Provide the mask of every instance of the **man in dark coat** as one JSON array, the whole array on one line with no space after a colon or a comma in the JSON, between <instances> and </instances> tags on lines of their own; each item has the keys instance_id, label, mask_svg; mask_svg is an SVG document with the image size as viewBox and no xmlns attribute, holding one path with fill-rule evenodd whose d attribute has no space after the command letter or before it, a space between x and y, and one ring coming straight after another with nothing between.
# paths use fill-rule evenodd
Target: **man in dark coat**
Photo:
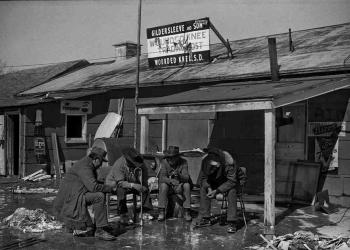
<instances>
[{"instance_id":1,"label":"man in dark coat","mask_svg":"<svg viewBox=\"0 0 350 250\"><path fill-rule=\"evenodd\" d=\"M148 191L148 171L144 163L142 156L133 148L129 147L122 149L122 156L115 162L107 176L105 181L106 185L116 188L116 191L118 203L118 211L120 215L121 219L121 223L126 224L131 224L133 221L129 218L128 213L126 202L126 197L127 193L134 193L138 194L143 193L143 199L142 203L143 209L146 213L144 215L149 211L153 209L151 201L150 194ZM141 183L141 177L142 179L142 186ZM142 171L142 177L141 174L141 169Z\"/></svg>"},{"instance_id":2,"label":"man in dark coat","mask_svg":"<svg viewBox=\"0 0 350 250\"><path fill-rule=\"evenodd\" d=\"M184 200L182 205L185 210L185 220L189 221L193 220L190 214L191 202L191 193L190 177L188 171L188 166L187 161L180 156L179 151L179 147L175 146L169 146L168 150L165 150L164 154L165 158L160 162L159 185L159 202L158 207L160 211L158 219L159 221L163 221L165 218L165 210L169 196L172 195L180 196L180 200Z\"/></svg>"},{"instance_id":3,"label":"man in dark coat","mask_svg":"<svg viewBox=\"0 0 350 250\"><path fill-rule=\"evenodd\" d=\"M227 213L227 221L229 225L227 230L230 234L236 232L237 214L237 205L236 180L237 166L233 158L228 152L213 148L208 150L207 156L203 159L201 168L200 179L200 204L199 215L201 219L200 224L209 224L211 203L211 199L215 198L217 194L222 193L222 194L227 193L228 208Z\"/></svg>"},{"instance_id":4,"label":"man in dark coat","mask_svg":"<svg viewBox=\"0 0 350 250\"><path fill-rule=\"evenodd\" d=\"M93 205L94 213L94 217L96 225L95 237L105 240L115 240L114 236L108 233L105 229L108 225L105 200L105 193L111 192L112 188L106 185L98 183L96 176L96 171L102 164L105 161L106 151L101 148L93 147L88 155L75 163L73 167L68 170L60 186L58 194L54 202L54 213L58 218L64 222L67 229L77 235L83 231L88 232L86 233L92 232L93 224L87 208L88 205Z\"/></svg>"}]
</instances>

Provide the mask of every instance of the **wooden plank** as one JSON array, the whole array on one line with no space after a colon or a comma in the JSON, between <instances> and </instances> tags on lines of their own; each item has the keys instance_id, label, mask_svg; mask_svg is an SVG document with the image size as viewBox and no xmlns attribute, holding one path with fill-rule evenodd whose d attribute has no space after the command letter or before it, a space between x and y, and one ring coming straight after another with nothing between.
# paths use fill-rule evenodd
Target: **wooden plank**
<instances>
[{"instance_id":1,"label":"wooden plank","mask_svg":"<svg viewBox=\"0 0 350 250\"><path fill-rule=\"evenodd\" d=\"M280 142L276 143L276 159L287 160L291 160L295 161L299 159L302 160L304 157L304 144L302 143L289 143L285 142L283 143Z\"/></svg>"},{"instance_id":2,"label":"wooden plank","mask_svg":"<svg viewBox=\"0 0 350 250\"><path fill-rule=\"evenodd\" d=\"M279 79L279 67L277 58L276 39L277 38L268 38L268 47L269 51L270 65L271 77L272 81L278 81Z\"/></svg>"},{"instance_id":3,"label":"wooden plank","mask_svg":"<svg viewBox=\"0 0 350 250\"><path fill-rule=\"evenodd\" d=\"M149 140L149 120L147 116L146 115L142 115L141 118L141 126L140 143L140 153L143 154L147 152L148 152Z\"/></svg>"},{"instance_id":4,"label":"wooden plank","mask_svg":"<svg viewBox=\"0 0 350 250\"><path fill-rule=\"evenodd\" d=\"M168 120L202 120L215 119L216 117L216 113L214 112L204 112L200 113L193 113L189 115L190 114L169 114L168 116Z\"/></svg>"},{"instance_id":5,"label":"wooden plank","mask_svg":"<svg viewBox=\"0 0 350 250\"><path fill-rule=\"evenodd\" d=\"M259 110L270 109L274 107L271 101L251 101L249 102L242 102L218 104L193 104L173 106L173 105L158 107L143 107L139 108L139 114L165 114L186 113L210 112L219 112L234 111L255 110Z\"/></svg>"},{"instance_id":6,"label":"wooden plank","mask_svg":"<svg viewBox=\"0 0 350 250\"><path fill-rule=\"evenodd\" d=\"M55 167L56 178L59 179L61 179L60 162L58 149L57 138L56 133L52 133L51 135L52 139L52 145L54 153L53 155Z\"/></svg>"},{"instance_id":7,"label":"wooden plank","mask_svg":"<svg viewBox=\"0 0 350 250\"><path fill-rule=\"evenodd\" d=\"M45 172L41 169L42 170L39 170L27 176L26 176L21 180L25 180L24 181L29 179L39 174L41 174Z\"/></svg>"},{"instance_id":8,"label":"wooden plank","mask_svg":"<svg viewBox=\"0 0 350 250\"><path fill-rule=\"evenodd\" d=\"M6 173L5 158L6 160L5 153L5 142L6 144L5 135L5 117L4 115L0 115L0 175L5 175Z\"/></svg>"},{"instance_id":9,"label":"wooden plank","mask_svg":"<svg viewBox=\"0 0 350 250\"><path fill-rule=\"evenodd\" d=\"M169 115L166 115L165 119L162 120L162 152L167 149L167 135L168 125L168 121L167 116Z\"/></svg>"},{"instance_id":10,"label":"wooden plank","mask_svg":"<svg viewBox=\"0 0 350 250\"><path fill-rule=\"evenodd\" d=\"M19 150L20 157L19 168L20 177L24 177L26 172L25 169L25 155L26 145L26 123L27 117L26 113L24 109L21 110L20 121L20 152Z\"/></svg>"},{"instance_id":11,"label":"wooden plank","mask_svg":"<svg viewBox=\"0 0 350 250\"><path fill-rule=\"evenodd\" d=\"M269 110L265 110L265 160L264 191L264 218L265 234L270 235L274 235L275 217L275 131L275 112L274 108Z\"/></svg>"}]
</instances>

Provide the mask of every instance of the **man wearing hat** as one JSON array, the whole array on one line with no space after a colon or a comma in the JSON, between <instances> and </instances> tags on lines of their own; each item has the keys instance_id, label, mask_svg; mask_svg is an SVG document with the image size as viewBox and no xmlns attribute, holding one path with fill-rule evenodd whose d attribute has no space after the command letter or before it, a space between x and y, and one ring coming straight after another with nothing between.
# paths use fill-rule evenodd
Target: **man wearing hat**
<instances>
[{"instance_id":1,"label":"man wearing hat","mask_svg":"<svg viewBox=\"0 0 350 250\"><path fill-rule=\"evenodd\" d=\"M191 193L190 177L188 171L188 166L187 161L180 156L179 151L179 147L175 146L169 146L167 150L164 151L164 159L160 162L159 185L159 202L158 206L160 210L158 220L161 221L165 219L165 210L169 195L174 195L180 196L180 200L184 200L182 206L183 206L185 210L185 221L191 221L192 219L190 213L191 196L190 191Z\"/></svg>"},{"instance_id":2,"label":"man wearing hat","mask_svg":"<svg viewBox=\"0 0 350 250\"><path fill-rule=\"evenodd\" d=\"M135 193L139 194L143 191L143 200L142 202L144 211L146 212L152 210L153 208L148 190L148 171L144 163L142 156L132 147L122 148L122 156L115 162L107 176L105 182L107 186L116 187L116 191L118 203L118 208L122 224L129 224L131 221L128 216L128 212L126 202L126 197L127 193ZM142 179L142 185L141 185L141 177ZM142 177L141 175L141 171L142 169Z\"/></svg>"},{"instance_id":3,"label":"man wearing hat","mask_svg":"<svg viewBox=\"0 0 350 250\"><path fill-rule=\"evenodd\" d=\"M227 211L228 232L232 233L236 232L236 228L237 216L236 217L237 207L236 180L237 166L233 158L228 152L216 148L212 148L207 151L207 156L203 159L200 174L200 199L199 220L200 218L199 225L204 225L209 224L211 205L211 199L215 198L217 194L222 193L222 194L227 193L228 208Z\"/></svg>"},{"instance_id":4,"label":"man wearing hat","mask_svg":"<svg viewBox=\"0 0 350 250\"><path fill-rule=\"evenodd\" d=\"M63 221L68 231L72 231L75 236L82 236L82 233L88 234L92 234L94 226L96 226L95 237L105 240L115 240L114 236L110 234L105 230L108 225L105 200L105 193L112 192L112 187L97 182L96 175L96 170L102 165L103 161L107 161L105 157L106 155L106 151L98 147L93 147L87 156L75 163L73 167L68 170L61 184L56 198L54 202L54 212L58 219ZM87 208L88 205L92 205L94 210L95 225L93 224Z\"/></svg>"}]
</instances>

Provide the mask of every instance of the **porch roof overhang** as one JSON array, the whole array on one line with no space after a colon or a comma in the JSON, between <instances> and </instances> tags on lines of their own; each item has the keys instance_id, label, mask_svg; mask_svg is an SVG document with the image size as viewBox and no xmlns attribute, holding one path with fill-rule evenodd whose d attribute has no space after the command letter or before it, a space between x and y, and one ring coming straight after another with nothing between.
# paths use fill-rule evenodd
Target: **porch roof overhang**
<instances>
[{"instance_id":1,"label":"porch roof overhang","mask_svg":"<svg viewBox=\"0 0 350 250\"><path fill-rule=\"evenodd\" d=\"M238 82L223 83L209 86L199 86L198 88L178 93L171 95L153 98L141 98L138 107L138 112L140 115L155 114L188 113L209 112L242 111L253 110L263 110L272 109L312 98L318 96L338 90L350 87L350 75L342 74L344 75L311 77L294 79L286 79L278 81L260 81Z\"/></svg>"}]
</instances>

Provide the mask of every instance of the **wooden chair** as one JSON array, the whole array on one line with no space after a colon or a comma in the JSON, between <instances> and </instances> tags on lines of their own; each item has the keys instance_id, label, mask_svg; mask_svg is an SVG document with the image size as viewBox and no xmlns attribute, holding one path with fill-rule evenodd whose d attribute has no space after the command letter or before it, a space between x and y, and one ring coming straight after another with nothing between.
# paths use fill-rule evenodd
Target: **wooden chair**
<instances>
[{"instance_id":1,"label":"wooden chair","mask_svg":"<svg viewBox=\"0 0 350 250\"><path fill-rule=\"evenodd\" d=\"M117 204L116 199L117 201L117 196L109 193L107 193L106 196L106 201L107 217L109 220L110 216L110 212L111 208L110 207ZM136 221L137 217L136 208L137 210L137 198L136 194L132 193L132 198L133 208L132 213L133 211L133 218L134 222ZM112 198L114 199L111 199Z\"/></svg>"}]
</instances>

